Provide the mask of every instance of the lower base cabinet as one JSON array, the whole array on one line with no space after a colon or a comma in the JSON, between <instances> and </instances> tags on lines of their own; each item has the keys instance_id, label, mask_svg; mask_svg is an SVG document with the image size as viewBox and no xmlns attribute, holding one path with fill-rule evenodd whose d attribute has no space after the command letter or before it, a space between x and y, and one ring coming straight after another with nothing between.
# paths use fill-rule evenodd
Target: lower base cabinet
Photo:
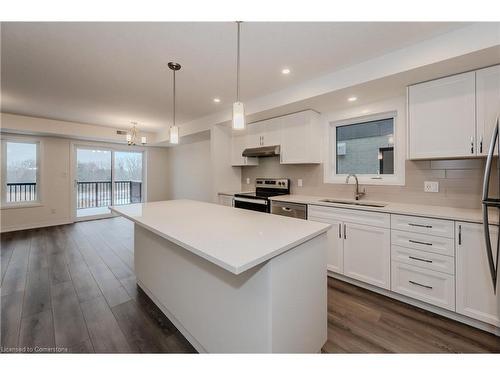
<instances>
[{"instance_id":1,"label":"lower base cabinet","mask_svg":"<svg viewBox=\"0 0 500 375\"><path fill-rule=\"evenodd\" d=\"M391 270L390 259L391 246L390 241L390 229L350 223L345 223L344 234L344 275L360 281L365 282L378 287L390 290L390 274Z\"/></svg>"},{"instance_id":2,"label":"lower base cabinet","mask_svg":"<svg viewBox=\"0 0 500 375\"><path fill-rule=\"evenodd\" d=\"M331 224L331 227L327 233L327 240L328 244L327 255L327 267L328 271L337 273L342 274L344 273L343 260L344 247L343 242L343 231L342 227L343 223L340 221L332 219L328 219L317 217L309 217L309 220Z\"/></svg>"},{"instance_id":3,"label":"lower base cabinet","mask_svg":"<svg viewBox=\"0 0 500 375\"><path fill-rule=\"evenodd\" d=\"M455 279L454 275L444 273L418 267L400 262L392 261L392 291L398 293L453 311L455 310Z\"/></svg>"},{"instance_id":4,"label":"lower base cabinet","mask_svg":"<svg viewBox=\"0 0 500 375\"><path fill-rule=\"evenodd\" d=\"M234 197L229 195L227 195L219 194L218 199L220 205L230 206L234 206Z\"/></svg>"},{"instance_id":5,"label":"lower base cabinet","mask_svg":"<svg viewBox=\"0 0 500 375\"><path fill-rule=\"evenodd\" d=\"M448 220L419 218L393 215L392 224L387 225L385 214L308 205L308 219L331 224L332 228L328 232L328 270L332 272L436 306L440 307L500 328L500 280L497 280L497 294L494 293L490 275L482 224L455 222ZM498 226L491 226L492 245L496 247L499 230Z\"/></svg>"},{"instance_id":6,"label":"lower base cabinet","mask_svg":"<svg viewBox=\"0 0 500 375\"><path fill-rule=\"evenodd\" d=\"M483 230L483 226L479 224L456 222L456 272L456 312L475 319L500 327L500 287L499 284L495 295L490 275ZM498 227L491 226L491 239L493 246L496 246L498 235Z\"/></svg>"}]
</instances>

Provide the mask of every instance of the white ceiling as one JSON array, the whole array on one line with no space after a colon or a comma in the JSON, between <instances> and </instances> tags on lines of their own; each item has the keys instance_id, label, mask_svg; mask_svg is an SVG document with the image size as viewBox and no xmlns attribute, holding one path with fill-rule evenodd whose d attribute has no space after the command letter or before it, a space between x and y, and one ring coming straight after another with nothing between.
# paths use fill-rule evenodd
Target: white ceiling
<instances>
[{"instance_id":1,"label":"white ceiling","mask_svg":"<svg viewBox=\"0 0 500 375\"><path fill-rule=\"evenodd\" d=\"M130 121L139 121L143 130L159 131L171 123L172 80L171 73L166 66L167 61L177 61L183 66L177 77L177 111L179 124L229 108L235 96L235 63L236 27L234 23L2 23L1 34L2 111L13 113L116 127L127 127ZM248 23L242 25L241 70L242 74L241 89L242 100L248 100L271 93L339 69L465 26L461 23ZM292 72L287 76L280 74L282 67L289 67ZM212 100L216 96L223 101L216 105Z\"/></svg>"}]
</instances>

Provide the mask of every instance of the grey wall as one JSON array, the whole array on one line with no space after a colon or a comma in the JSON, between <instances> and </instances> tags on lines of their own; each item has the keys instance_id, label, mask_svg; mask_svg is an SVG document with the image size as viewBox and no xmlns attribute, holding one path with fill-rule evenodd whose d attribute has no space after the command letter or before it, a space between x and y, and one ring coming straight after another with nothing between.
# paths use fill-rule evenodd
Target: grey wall
<instances>
[{"instance_id":1,"label":"grey wall","mask_svg":"<svg viewBox=\"0 0 500 375\"><path fill-rule=\"evenodd\" d=\"M407 161L406 162L406 186L366 186L367 194L366 199L393 202L400 202L470 208L480 208L484 159L466 160ZM353 185L339 184L323 184L323 165L279 165L279 157L274 158L261 158L259 167L242 167L242 190L253 189L256 177L287 177L292 179L291 189L293 194L315 195L342 198L353 198ZM436 181L440 182L440 191L436 193L425 193L422 189L426 180ZM297 187L297 179L303 179L303 187ZM498 193L498 186L492 186L493 192ZM245 184L247 176L251 181L250 185ZM493 181L497 178L495 171Z\"/></svg>"}]
</instances>

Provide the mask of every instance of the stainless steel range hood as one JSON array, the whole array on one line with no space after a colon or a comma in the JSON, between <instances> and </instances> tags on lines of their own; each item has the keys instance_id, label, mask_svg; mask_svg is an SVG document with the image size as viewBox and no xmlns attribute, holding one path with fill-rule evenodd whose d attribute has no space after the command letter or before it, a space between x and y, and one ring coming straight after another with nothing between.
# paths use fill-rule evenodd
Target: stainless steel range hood
<instances>
[{"instance_id":1,"label":"stainless steel range hood","mask_svg":"<svg viewBox=\"0 0 500 375\"><path fill-rule=\"evenodd\" d=\"M272 146L266 146L254 148L248 148L243 151L242 154L243 157L267 157L276 156L280 154L280 147L279 145L276 145Z\"/></svg>"}]
</instances>

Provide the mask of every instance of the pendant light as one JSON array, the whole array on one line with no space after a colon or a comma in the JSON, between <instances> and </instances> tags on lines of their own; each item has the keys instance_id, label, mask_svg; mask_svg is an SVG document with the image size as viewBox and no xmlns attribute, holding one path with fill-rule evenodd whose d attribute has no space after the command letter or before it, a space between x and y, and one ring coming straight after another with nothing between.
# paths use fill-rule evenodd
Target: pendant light
<instances>
[{"instance_id":1,"label":"pendant light","mask_svg":"<svg viewBox=\"0 0 500 375\"><path fill-rule=\"evenodd\" d=\"M179 128L177 127L175 122L176 118L176 80L175 75L176 71L180 70L181 69L181 65L177 63L172 62L168 62L168 66L173 72L173 123L169 131L169 139L171 144L178 144L179 142Z\"/></svg>"},{"instance_id":2,"label":"pendant light","mask_svg":"<svg viewBox=\"0 0 500 375\"><path fill-rule=\"evenodd\" d=\"M233 129L240 130L245 129L245 115L244 104L240 100L240 31L241 21L236 21L237 27L237 81L236 100L233 104L233 108L232 125Z\"/></svg>"},{"instance_id":3,"label":"pendant light","mask_svg":"<svg viewBox=\"0 0 500 375\"><path fill-rule=\"evenodd\" d=\"M137 145L138 135L137 126L137 122L131 122L132 126L132 128L126 133L126 137L127 143L130 146ZM147 143L147 139L144 135L141 138L141 144L144 145Z\"/></svg>"}]
</instances>

